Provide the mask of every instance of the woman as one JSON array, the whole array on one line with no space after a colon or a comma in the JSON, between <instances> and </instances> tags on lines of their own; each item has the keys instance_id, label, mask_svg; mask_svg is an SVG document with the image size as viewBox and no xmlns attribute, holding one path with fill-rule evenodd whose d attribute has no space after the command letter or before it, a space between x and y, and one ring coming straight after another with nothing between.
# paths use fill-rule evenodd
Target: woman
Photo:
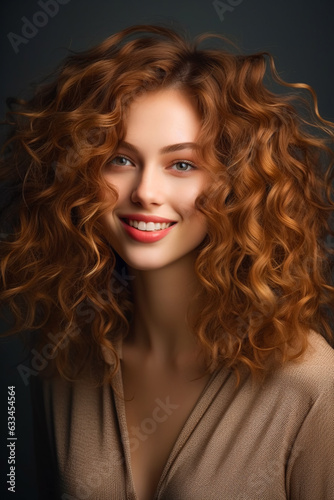
<instances>
[{"instance_id":1,"label":"woman","mask_svg":"<svg viewBox=\"0 0 334 500\"><path fill-rule=\"evenodd\" d=\"M194 44L167 28L138 25L124 30L89 51L68 57L52 82L39 88L31 102L21 103L9 115L14 125L3 167L4 177L19 187L21 201L14 222L15 232L4 245L2 263L3 297L16 319L14 330L37 330L29 375L32 382L36 425L36 446L41 480L41 498L82 499L286 499L320 500L334 498L334 431L332 423L334 406L334 361L329 318L334 289L329 282L328 220L333 209L331 179L333 125L319 117L315 101L313 121L309 123L291 95L276 95L264 85L267 54L235 55L220 49L199 49L202 36ZM290 89L305 88L313 92L307 85L283 83L278 77L269 55L272 78Z\"/></svg>"}]
</instances>

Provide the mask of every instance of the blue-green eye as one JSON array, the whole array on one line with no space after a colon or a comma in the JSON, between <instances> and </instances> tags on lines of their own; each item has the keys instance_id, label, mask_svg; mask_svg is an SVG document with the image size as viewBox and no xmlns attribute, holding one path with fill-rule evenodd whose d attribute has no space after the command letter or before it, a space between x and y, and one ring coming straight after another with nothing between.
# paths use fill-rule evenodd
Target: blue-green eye
<instances>
[{"instance_id":1,"label":"blue-green eye","mask_svg":"<svg viewBox=\"0 0 334 500\"><path fill-rule=\"evenodd\" d=\"M180 161L178 162L177 162L171 167L175 168L173 169L179 172L187 172L195 168L195 166L188 162Z\"/></svg>"},{"instance_id":2,"label":"blue-green eye","mask_svg":"<svg viewBox=\"0 0 334 500\"><path fill-rule=\"evenodd\" d=\"M118 155L116 156L110 160L110 163L114 165L121 166L127 166L132 165L132 163L129 159L124 156L120 155Z\"/></svg>"}]
</instances>

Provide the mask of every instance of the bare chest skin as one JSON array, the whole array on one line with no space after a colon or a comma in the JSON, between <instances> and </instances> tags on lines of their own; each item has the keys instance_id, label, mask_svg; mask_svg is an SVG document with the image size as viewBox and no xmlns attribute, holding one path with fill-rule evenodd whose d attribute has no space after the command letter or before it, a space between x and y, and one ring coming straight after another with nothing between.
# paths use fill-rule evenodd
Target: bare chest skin
<instances>
[{"instance_id":1,"label":"bare chest skin","mask_svg":"<svg viewBox=\"0 0 334 500\"><path fill-rule=\"evenodd\" d=\"M202 374L197 366L188 366L186 371L175 368L175 370L159 367L156 361L143 362L140 357L123 349L122 371L125 400L125 410L130 446L132 474L136 493L139 500L152 500L164 468L176 440L208 381L209 375L193 380Z\"/></svg>"}]
</instances>

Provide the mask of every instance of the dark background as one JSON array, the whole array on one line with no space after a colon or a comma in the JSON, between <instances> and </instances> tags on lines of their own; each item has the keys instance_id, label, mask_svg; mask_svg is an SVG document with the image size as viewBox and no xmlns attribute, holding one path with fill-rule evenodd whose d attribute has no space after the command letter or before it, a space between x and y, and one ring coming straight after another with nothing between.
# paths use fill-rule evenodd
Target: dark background
<instances>
[{"instance_id":1,"label":"dark background","mask_svg":"<svg viewBox=\"0 0 334 500\"><path fill-rule=\"evenodd\" d=\"M28 96L32 84L50 72L66 55L68 50L83 50L101 41L106 37L129 25L145 23L164 23L176 28L181 26L193 35L209 31L226 35L239 45L245 52L268 51L274 55L280 77L291 82L304 82L310 84L318 94L320 112L324 118L334 121L333 70L333 33L334 3L330 0L222 0L220 17L212 0L161 0L58 0L2 0L0 8L1 46L0 62L2 76L0 80L0 119L4 118L6 96ZM31 411L29 399L29 390L17 368L23 361L25 355L17 338L0 341L0 365L1 369L0 400L0 455L1 459L0 498L37 499L32 436ZM7 432L7 385L16 385L16 422L17 426L16 463L16 494L8 493L6 484L8 471L6 442ZM42 4L53 10L52 15L37 13L44 12ZM16 40L16 49L8 36L10 32ZM40 26L27 28L29 21ZM25 36L26 44L15 36ZM1 332L7 328L3 322Z\"/></svg>"}]
</instances>

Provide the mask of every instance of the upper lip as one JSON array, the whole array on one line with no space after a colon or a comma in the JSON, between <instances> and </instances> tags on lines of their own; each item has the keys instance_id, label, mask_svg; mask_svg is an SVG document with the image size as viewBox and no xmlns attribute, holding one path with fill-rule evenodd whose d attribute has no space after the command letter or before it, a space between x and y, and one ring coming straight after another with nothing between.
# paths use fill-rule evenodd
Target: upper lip
<instances>
[{"instance_id":1,"label":"upper lip","mask_svg":"<svg viewBox=\"0 0 334 500\"><path fill-rule=\"evenodd\" d=\"M121 219L137 220L138 221L149 222L164 223L162 222L169 223L176 222L176 221L153 215L137 214L121 214L117 216Z\"/></svg>"}]
</instances>

